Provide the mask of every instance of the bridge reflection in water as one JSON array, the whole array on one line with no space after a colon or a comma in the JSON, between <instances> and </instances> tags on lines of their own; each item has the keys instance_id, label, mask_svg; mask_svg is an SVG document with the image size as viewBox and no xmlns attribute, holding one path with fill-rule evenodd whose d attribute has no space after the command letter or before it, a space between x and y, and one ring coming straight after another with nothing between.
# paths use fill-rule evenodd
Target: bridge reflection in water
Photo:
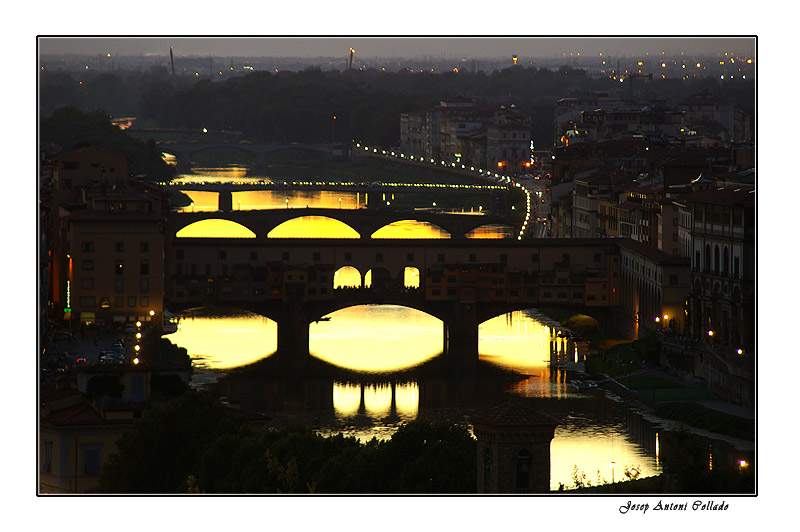
<instances>
[{"instance_id":1,"label":"bridge reflection in water","mask_svg":"<svg viewBox=\"0 0 800 532\"><path fill-rule=\"evenodd\" d=\"M608 480L611 476L609 462L616 462L618 478L626 464L641 466L643 477L660 472L653 445L655 434L653 427L638 427L634 433L628 433L629 421L622 406L606 400L601 394L580 391L569 385L565 368L576 367L576 344L570 340L556 336L556 331L534 310L501 315L481 325L480 332L480 357L483 362L515 372L517 376L510 379L499 374L468 376L430 374L405 377L391 369L375 372L356 370L344 376L309 375L289 378L278 372L247 372L227 371L218 383L221 394L236 402L244 409L269 413L276 425L295 422L313 427L323 434L344 433L366 441L372 438L388 439L401 423L417 419L449 419L466 421L472 413L493 404L501 404L510 394L521 395L561 421L551 445L551 488L557 489L559 483L571 485L573 469L576 465L593 480L597 469ZM210 367L229 367L228 362L235 353L245 348L256 354L263 346L268 350L275 333L274 324L258 315L238 313L229 321L222 320L222 315L197 311L192 318L184 318L180 331L168 336L172 341L189 349L190 354ZM353 335L361 335L375 325L368 319L372 311L382 309L386 320L401 328L409 309L370 306L360 310L350 309L352 325L338 330L335 324L344 322L336 312L329 321L312 324L311 336L312 346L319 332L328 329L328 334L340 333L338 341L329 343L331 362L346 370ZM372 359L385 359L384 368L408 368L414 358L413 343L406 345L404 363L399 357L403 356L403 339L390 338L372 353ZM431 317L430 337L441 345L441 324ZM386 347L390 344L401 344L394 356ZM266 351L253 359L272 357ZM579 348L577 363L586 354ZM365 318L358 327L357 314ZM222 322L218 328L211 325L216 321Z\"/></svg>"}]
</instances>

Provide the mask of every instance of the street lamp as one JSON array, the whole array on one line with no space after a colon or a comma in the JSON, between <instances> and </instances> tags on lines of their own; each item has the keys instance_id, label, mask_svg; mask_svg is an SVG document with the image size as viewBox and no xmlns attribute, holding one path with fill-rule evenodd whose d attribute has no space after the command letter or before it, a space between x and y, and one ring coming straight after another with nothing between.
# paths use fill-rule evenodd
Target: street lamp
<instances>
[{"instance_id":1,"label":"street lamp","mask_svg":"<svg viewBox=\"0 0 800 532\"><path fill-rule=\"evenodd\" d=\"M615 481L615 475L614 477L615 471L615 466L616 464L613 460L610 464L612 475L612 483L616 482Z\"/></svg>"},{"instance_id":2,"label":"street lamp","mask_svg":"<svg viewBox=\"0 0 800 532\"><path fill-rule=\"evenodd\" d=\"M336 115L332 115L331 139L331 144L332 148L335 142L335 120L337 119Z\"/></svg>"}]
</instances>

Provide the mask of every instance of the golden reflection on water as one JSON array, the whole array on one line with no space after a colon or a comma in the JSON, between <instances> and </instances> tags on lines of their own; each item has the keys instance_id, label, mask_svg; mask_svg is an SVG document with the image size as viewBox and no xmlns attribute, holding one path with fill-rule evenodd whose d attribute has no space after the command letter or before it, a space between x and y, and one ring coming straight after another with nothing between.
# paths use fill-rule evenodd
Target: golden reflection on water
<instances>
[{"instance_id":1,"label":"golden reflection on water","mask_svg":"<svg viewBox=\"0 0 800 532\"><path fill-rule=\"evenodd\" d=\"M252 363L274 353L277 348L277 324L265 317L251 313L243 313L232 316L188 316L181 319L179 331L165 336L173 343L186 349L193 361L193 365L210 369L228 369Z\"/></svg>"},{"instance_id":2,"label":"golden reflection on water","mask_svg":"<svg viewBox=\"0 0 800 532\"><path fill-rule=\"evenodd\" d=\"M472 239L496 239L511 238L514 236L515 232L514 228L505 225L497 224L487 224L475 228L466 234L466 237Z\"/></svg>"},{"instance_id":3,"label":"golden reflection on water","mask_svg":"<svg viewBox=\"0 0 800 532\"><path fill-rule=\"evenodd\" d=\"M412 220L399 220L391 223L379 229L372 234L370 238L377 239L446 239L450 238L449 232L429 222Z\"/></svg>"},{"instance_id":4,"label":"golden reflection on water","mask_svg":"<svg viewBox=\"0 0 800 532\"><path fill-rule=\"evenodd\" d=\"M309 331L309 350L312 355L334 365L358 371L371 372L382 372L409 368L431 359L441 353L443 345L442 322L436 318L417 310L393 305L359 305L337 311L329 315L330 321L311 323Z\"/></svg>"},{"instance_id":5,"label":"golden reflection on water","mask_svg":"<svg viewBox=\"0 0 800 532\"><path fill-rule=\"evenodd\" d=\"M345 223L335 219L323 216L301 216L301 217L290 219L278 225L267 234L267 238L343 238L356 239L360 238L359 233Z\"/></svg>"},{"instance_id":6,"label":"golden reflection on water","mask_svg":"<svg viewBox=\"0 0 800 532\"><path fill-rule=\"evenodd\" d=\"M334 382L333 387L333 405L336 415L342 418L352 417L360 413L375 418L382 419L392 414L392 405L394 405L394 415L403 420L410 420L416 418L419 408L419 385L415 382L395 383L393 387L391 383L369 383L365 384Z\"/></svg>"},{"instance_id":7,"label":"golden reflection on water","mask_svg":"<svg viewBox=\"0 0 800 532\"><path fill-rule=\"evenodd\" d=\"M588 481L595 485L600 483L625 480L625 467L639 467L641 478L660 474L660 468L647 453L632 441L622 426L609 426L581 418L568 417L556 429L551 445L551 489L558 489L560 482L569 488L573 483L573 472L577 464L579 474L585 473Z\"/></svg>"},{"instance_id":8,"label":"golden reflection on water","mask_svg":"<svg viewBox=\"0 0 800 532\"><path fill-rule=\"evenodd\" d=\"M365 196L360 193L317 190L313 191L293 190L280 191L264 190L232 191L232 206L234 210L296 209L315 208L344 209L350 210L365 207ZM210 191L180 190L191 199L193 205L181 208L179 212L216 212L219 207L219 193Z\"/></svg>"}]
</instances>

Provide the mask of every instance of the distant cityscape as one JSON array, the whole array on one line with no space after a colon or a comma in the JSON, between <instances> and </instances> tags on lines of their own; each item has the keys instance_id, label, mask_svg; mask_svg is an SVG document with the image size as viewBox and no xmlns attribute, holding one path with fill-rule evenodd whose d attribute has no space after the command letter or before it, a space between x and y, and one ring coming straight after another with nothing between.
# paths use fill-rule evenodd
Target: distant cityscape
<instances>
[{"instance_id":1,"label":"distant cityscape","mask_svg":"<svg viewBox=\"0 0 800 532\"><path fill-rule=\"evenodd\" d=\"M413 382L413 416L471 422L470 444L457 451L445 443L433 463L461 452L453 468L465 474L458 493L545 493L566 488L551 483L551 449L556 429L585 418L568 408L616 402L654 460L654 476L638 489L650 493L751 493L755 490L756 320L756 58L740 54L612 56L566 53L559 57L448 58L434 55L403 58L364 57L346 47L341 55L322 57L244 57L160 55L41 55L39 175L39 489L41 493L144 493L360 491L373 471L350 484L338 483L359 460L340 458L336 469L298 454L245 463L239 477L229 458L246 430L215 444L203 420L196 430L180 424L166 446L130 444L142 418L162 402L208 413L217 407L257 431L281 430L301 412L315 423L338 407L332 368L322 365L310 348L312 324L345 329L331 314L355 307L401 306L441 320L441 351L433 355L440 365L421 366L435 382ZM255 364L215 376L212 385L195 380L201 359L178 344L181 319L199 309L247 311L274 322L276 349ZM479 327L492 319L534 309L550 332L542 352L528 344L520 358L532 365L498 372L479 350ZM355 417L340 416L336 422L397 431L397 383L389 370L387 415L368 419L364 392L384 376L367 375L355 400ZM373 491L451 492L453 473L420 464L419 485L371 484ZM703 444L676 443L667 436L681 423L702 431ZM298 220L348 230L345 234L295 230ZM275 194L269 207L246 205L252 191ZM285 484L240 484L247 477L271 480L277 470ZM189 391L220 391L205 407ZM325 378L304 390L296 384L316 371ZM220 454L214 468L197 466L212 449ZM398 226L416 231L386 238L381 231ZM573 489L591 488L576 466ZM426 435L408 456L413 463L429 440ZM208 472L234 470L227 485ZM291 392L267 382L281 373ZM209 438L188 451L185 438ZM163 458L184 452L196 454L185 460ZM480 378L492 393L475 394ZM505 380L527 376L526 388ZM592 442L605 464L607 449ZM197 183L173 178L195 173ZM252 340L263 351L266 334Z\"/></svg>"},{"instance_id":2,"label":"distant cityscape","mask_svg":"<svg viewBox=\"0 0 800 532\"><path fill-rule=\"evenodd\" d=\"M364 56L354 53L352 58L346 48L341 56L299 57L239 57L170 55L169 49L162 55L114 55L110 54L84 55L44 55L40 57L40 69L55 72L104 72L123 71L140 72L164 70L180 75L217 80L222 80L256 71L296 71L308 68L318 68L324 71L342 71L350 69L426 73L463 72L471 73L484 72L489 73L514 66L557 71L563 67L582 71L591 76L621 77L635 75L648 75L662 79L709 77L723 79L748 79L755 75L755 57L724 52L711 55L692 55L644 54L640 56L615 56L603 54L588 56L575 52L556 57L534 57L512 55L508 57L488 58L449 58L438 56L392 57L388 58Z\"/></svg>"}]
</instances>

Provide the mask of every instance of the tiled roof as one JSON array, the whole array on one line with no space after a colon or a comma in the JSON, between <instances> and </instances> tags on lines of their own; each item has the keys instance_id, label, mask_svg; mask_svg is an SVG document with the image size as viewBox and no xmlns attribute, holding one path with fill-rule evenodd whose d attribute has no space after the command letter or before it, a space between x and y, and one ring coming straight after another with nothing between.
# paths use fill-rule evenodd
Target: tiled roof
<instances>
[{"instance_id":1,"label":"tiled roof","mask_svg":"<svg viewBox=\"0 0 800 532\"><path fill-rule=\"evenodd\" d=\"M41 421L46 424L57 426L92 425L103 423L103 419L90 404L83 403L77 405L53 412Z\"/></svg>"},{"instance_id":2,"label":"tiled roof","mask_svg":"<svg viewBox=\"0 0 800 532\"><path fill-rule=\"evenodd\" d=\"M536 411L516 401L512 401L506 404L478 413L471 417L472 424L489 425L501 427L522 426L553 426L559 424L556 420L546 415Z\"/></svg>"}]
</instances>

